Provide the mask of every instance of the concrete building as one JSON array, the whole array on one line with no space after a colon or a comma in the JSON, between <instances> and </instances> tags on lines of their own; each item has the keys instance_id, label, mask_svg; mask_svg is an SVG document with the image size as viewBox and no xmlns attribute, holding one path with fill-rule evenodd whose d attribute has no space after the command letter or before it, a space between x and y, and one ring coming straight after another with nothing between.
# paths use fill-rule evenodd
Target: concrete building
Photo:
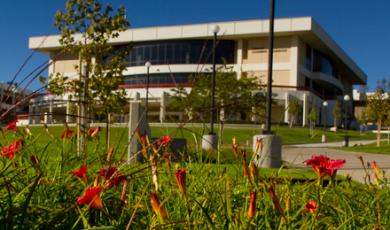
<instances>
[{"instance_id":1,"label":"concrete building","mask_svg":"<svg viewBox=\"0 0 390 230\"><path fill-rule=\"evenodd\" d=\"M128 67L124 73L125 77L123 85L131 99L142 100L145 96L146 71L145 62L149 61L153 64L150 68L149 113L152 119L163 121L181 118L182 112L178 111L170 111L166 107L171 89L181 85L190 91L191 85L188 75L201 72L210 72L212 68L210 55L213 35L211 27L216 24L220 26L216 56L217 64L221 65L223 60L234 69L238 78L245 76L254 76L260 78L266 85L268 53L267 40L269 24L269 20L246 20L244 21L219 22L200 24L130 29L121 33L119 37L111 40L110 43L116 46L132 43L133 48L128 58ZM359 67L311 17L279 19L275 19L275 38L273 80L272 85L277 103L273 108L272 122L289 122L288 105L291 98L296 98L301 102L302 110L298 117L296 122L304 126L308 123L307 115L311 109L315 108L318 114L318 124L333 125L332 111L337 99L342 101L343 95L348 94L352 96L353 85L366 85L366 75ZM69 76L77 76L74 66L78 64L78 56L66 55L58 55L60 47L58 36L32 37L29 41L30 48L46 54L53 63L49 69L49 73L59 73ZM64 114L71 110L66 96L62 97L48 96L37 100L31 105L33 113L35 109L52 114ZM50 116L45 120L50 122L64 118ZM353 114L352 103L347 103L348 113ZM126 121L126 115L117 117L118 121ZM325 100L329 103L325 109L322 105Z\"/></svg>"}]
</instances>

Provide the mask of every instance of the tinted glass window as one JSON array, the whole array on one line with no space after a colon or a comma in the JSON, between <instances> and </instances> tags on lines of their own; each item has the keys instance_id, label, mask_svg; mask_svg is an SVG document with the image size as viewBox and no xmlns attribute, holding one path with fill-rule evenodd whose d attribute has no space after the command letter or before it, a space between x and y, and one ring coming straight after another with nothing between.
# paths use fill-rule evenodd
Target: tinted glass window
<instances>
[{"instance_id":1,"label":"tinted glass window","mask_svg":"<svg viewBox=\"0 0 390 230\"><path fill-rule=\"evenodd\" d=\"M169 41L161 41L149 42L135 43L127 59L129 66L140 66L144 65L146 61L151 61L153 65L160 64L202 64L206 63L211 64L212 40L171 40ZM225 60L227 64L234 64L234 50L235 42L231 40L219 40L217 44L216 53L216 64L223 64Z\"/></svg>"},{"instance_id":2,"label":"tinted glass window","mask_svg":"<svg viewBox=\"0 0 390 230\"><path fill-rule=\"evenodd\" d=\"M191 82L191 74L187 73L163 73L161 74L150 74L149 79L149 83L152 84L170 84L183 83L187 83ZM141 74L137 75L133 75L125 76L124 79L124 84L129 85L146 84L147 80L147 75L145 74Z\"/></svg>"}]
</instances>

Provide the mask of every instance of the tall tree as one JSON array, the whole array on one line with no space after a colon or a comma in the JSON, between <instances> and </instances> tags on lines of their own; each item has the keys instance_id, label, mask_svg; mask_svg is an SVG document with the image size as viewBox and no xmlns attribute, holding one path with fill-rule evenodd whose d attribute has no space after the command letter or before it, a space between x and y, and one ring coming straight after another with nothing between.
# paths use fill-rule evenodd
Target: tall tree
<instances>
[{"instance_id":1,"label":"tall tree","mask_svg":"<svg viewBox=\"0 0 390 230\"><path fill-rule=\"evenodd\" d=\"M292 128L296 119L296 118L300 111L302 111L302 107L300 102L297 98L293 97L289 100L288 107L289 121L289 127Z\"/></svg>"},{"instance_id":2,"label":"tall tree","mask_svg":"<svg viewBox=\"0 0 390 230\"><path fill-rule=\"evenodd\" d=\"M109 40L118 37L120 32L126 30L130 24L126 20L124 7L119 7L116 13L110 5L103 6L96 0L67 0L65 12L57 11L55 17L55 26L61 31L61 37L59 41L63 48L64 53L69 54L78 55L79 59L79 65L75 67L79 74L79 78L68 78L65 76L51 76L49 82L50 91L60 94L64 92L60 89L66 89L74 92L78 99L79 115L80 120L78 130L79 138L83 139L83 134L84 124L80 124L86 115L85 110L86 105L94 105L99 107L101 112L107 117L107 124L109 124L109 114L118 111L122 108L126 95L124 90L117 87L124 82L122 72L126 68L125 57L130 49L126 48L118 49L109 44ZM108 149L108 142L106 146Z\"/></svg>"},{"instance_id":3,"label":"tall tree","mask_svg":"<svg viewBox=\"0 0 390 230\"><path fill-rule=\"evenodd\" d=\"M318 117L316 108L313 107L308 114L307 119L308 117L309 123L309 127L310 135L313 139L314 135L314 130L316 123Z\"/></svg>"},{"instance_id":4,"label":"tall tree","mask_svg":"<svg viewBox=\"0 0 390 230\"><path fill-rule=\"evenodd\" d=\"M338 121L340 121L342 117L341 105L339 101L337 100L334 107L333 112L332 110L334 121L334 126L337 131Z\"/></svg>"},{"instance_id":5,"label":"tall tree","mask_svg":"<svg viewBox=\"0 0 390 230\"><path fill-rule=\"evenodd\" d=\"M244 76L239 79L236 78L236 73L231 70L231 68L223 67L218 69L216 76L215 104L218 111L224 110L225 114L236 116L241 115L249 119L256 111L251 109L258 107L264 107L264 96L260 94L255 94L254 91L261 91L262 88L256 78L248 77ZM191 91L188 91L181 87L172 90L173 94L172 94L170 106L175 109L184 110L189 119L192 119L195 115L199 116L198 120L206 121L209 117L210 101L210 89L211 75L207 74L201 74L196 77L192 76L191 79L193 83Z\"/></svg>"},{"instance_id":6,"label":"tall tree","mask_svg":"<svg viewBox=\"0 0 390 230\"><path fill-rule=\"evenodd\" d=\"M367 102L368 115L372 121L376 122L377 126L377 147L379 147L380 146L382 125L386 118L390 109L390 102L388 97L383 89L383 88L378 87L374 93L368 97Z\"/></svg>"}]
</instances>

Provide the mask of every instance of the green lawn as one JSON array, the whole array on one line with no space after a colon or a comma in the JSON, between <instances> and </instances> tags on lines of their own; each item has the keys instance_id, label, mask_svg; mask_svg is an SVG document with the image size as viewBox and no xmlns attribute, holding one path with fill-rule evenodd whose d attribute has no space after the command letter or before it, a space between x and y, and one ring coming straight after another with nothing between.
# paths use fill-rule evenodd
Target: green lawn
<instances>
[{"instance_id":1,"label":"green lawn","mask_svg":"<svg viewBox=\"0 0 390 230\"><path fill-rule=\"evenodd\" d=\"M310 137L308 129L299 127L289 128L285 126L273 126L273 131L278 135L282 136L284 145L306 143L317 143L321 141L321 134L326 133L328 142L342 141L344 136L343 130L336 133L322 130L317 128L314 132L314 137ZM169 135L176 138L186 138L190 147L200 142L202 135L209 133L207 127L192 126L191 123L183 127L157 126L152 126L152 137L160 137L165 135ZM231 143L233 137L236 137L238 143L242 146L251 146L253 136L257 134L261 134L261 130L257 128L233 128L229 127L223 129L222 135L220 137L222 144L228 147ZM127 132L127 128L121 127L113 127L111 134L111 146L118 146L122 149L126 146L128 137ZM347 131L351 141L358 140L366 140L375 139L375 134L367 132L361 135L358 131ZM43 133L39 140L43 141L52 139L44 133L42 127L36 126L38 127L30 127L34 134ZM64 128L60 126L48 127L51 134L58 137ZM105 142L105 132L103 128L100 137L100 141L103 145ZM218 135L220 134L217 126Z\"/></svg>"},{"instance_id":2,"label":"green lawn","mask_svg":"<svg viewBox=\"0 0 390 230\"><path fill-rule=\"evenodd\" d=\"M345 147L337 148L337 149L349 151L360 152L368 153L385 154L390 154L390 145L387 141L383 141L382 143L381 141L381 146L379 147L376 146L376 143L365 145L359 146Z\"/></svg>"}]
</instances>

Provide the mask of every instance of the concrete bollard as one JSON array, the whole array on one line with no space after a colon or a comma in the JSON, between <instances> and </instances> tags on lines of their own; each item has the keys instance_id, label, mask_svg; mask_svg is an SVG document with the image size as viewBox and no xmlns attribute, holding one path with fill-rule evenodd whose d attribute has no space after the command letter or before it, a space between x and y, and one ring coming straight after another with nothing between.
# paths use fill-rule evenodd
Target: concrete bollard
<instances>
[{"instance_id":1,"label":"concrete bollard","mask_svg":"<svg viewBox=\"0 0 390 230\"><path fill-rule=\"evenodd\" d=\"M281 157L282 143L282 139L280 136L272 135L256 135L254 136L253 137L253 151L256 151L257 142L258 140L261 142L257 151L255 155L254 162L257 167L272 168L280 168L282 162Z\"/></svg>"},{"instance_id":2,"label":"concrete bollard","mask_svg":"<svg viewBox=\"0 0 390 230\"><path fill-rule=\"evenodd\" d=\"M206 134L208 135L203 135L202 140L202 149L208 151L210 151L217 150L218 146L218 136L214 134Z\"/></svg>"}]
</instances>

